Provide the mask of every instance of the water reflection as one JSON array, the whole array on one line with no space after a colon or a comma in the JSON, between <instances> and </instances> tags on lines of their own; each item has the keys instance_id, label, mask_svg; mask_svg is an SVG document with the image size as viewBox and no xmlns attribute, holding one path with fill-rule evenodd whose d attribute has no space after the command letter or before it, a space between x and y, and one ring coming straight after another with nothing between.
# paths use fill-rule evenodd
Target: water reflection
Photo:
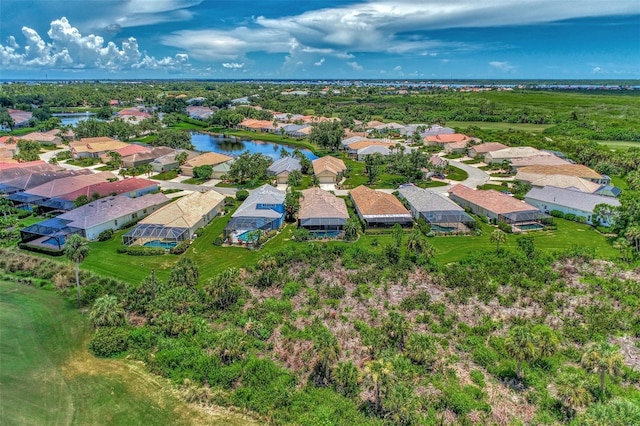
<instances>
[{"instance_id":1,"label":"water reflection","mask_svg":"<svg viewBox=\"0 0 640 426\"><path fill-rule=\"evenodd\" d=\"M269 142L231 137L224 137L220 135L214 135L192 132L191 139L193 144L198 151L212 151L235 156L247 151L251 153L260 153L274 159L280 158L280 150L283 149L290 153L294 151L295 147ZM312 160L318 158L309 149L299 149L307 157Z\"/></svg>"}]
</instances>

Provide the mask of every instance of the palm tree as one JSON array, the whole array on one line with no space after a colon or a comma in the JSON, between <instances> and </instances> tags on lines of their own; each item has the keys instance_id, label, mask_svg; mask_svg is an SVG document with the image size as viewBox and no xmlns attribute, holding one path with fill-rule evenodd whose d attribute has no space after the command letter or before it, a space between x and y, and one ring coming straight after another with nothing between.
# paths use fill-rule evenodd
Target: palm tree
<instances>
[{"instance_id":1,"label":"palm tree","mask_svg":"<svg viewBox=\"0 0 640 426\"><path fill-rule=\"evenodd\" d=\"M625 262L629 262L630 259L629 254L629 250L631 246L629 242L629 241L624 238L618 238L613 244L613 248L619 251L620 251L622 260Z\"/></svg>"},{"instance_id":2,"label":"palm tree","mask_svg":"<svg viewBox=\"0 0 640 426\"><path fill-rule=\"evenodd\" d=\"M66 241L63 247L65 256L75 264L75 276L77 292L77 304L80 308L80 301L81 293L79 275L79 266L85 259L88 256L89 248L87 239L77 234L72 234Z\"/></svg>"},{"instance_id":3,"label":"palm tree","mask_svg":"<svg viewBox=\"0 0 640 426\"><path fill-rule=\"evenodd\" d=\"M575 413L576 409L588 405L592 397L585 385L585 381L577 374L575 372L562 375L555 384L557 397L564 405L570 409L572 413Z\"/></svg>"},{"instance_id":4,"label":"palm tree","mask_svg":"<svg viewBox=\"0 0 640 426\"><path fill-rule=\"evenodd\" d=\"M591 345L584 354L581 362L584 368L595 373L599 374L600 384L600 397L604 396L605 392L605 385L606 375L615 376L619 374L624 363L623 358L617 347L606 342L599 342L601 343Z\"/></svg>"},{"instance_id":5,"label":"palm tree","mask_svg":"<svg viewBox=\"0 0 640 426\"><path fill-rule=\"evenodd\" d=\"M389 362L383 359L377 359L366 363L364 368L365 378L365 383L373 393L374 397L374 409L376 413L380 411L382 400L392 381L393 377L393 365Z\"/></svg>"},{"instance_id":6,"label":"palm tree","mask_svg":"<svg viewBox=\"0 0 640 426\"><path fill-rule=\"evenodd\" d=\"M522 326L516 326L511 329L505 343L505 348L508 354L514 358L517 362L516 372L518 379L522 380L523 376L522 369L523 362L535 359L539 355L538 340L528 327Z\"/></svg>"},{"instance_id":7,"label":"palm tree","mask_svg":"<svg viewBox=\"0 0 640 426\"><path fill-rule=\"evenodd\" d=\"M625 234L626 238L631 242L633 243L637 252L640 253L640 226L632 226L627 229L627 230Z\"/></svg>"},{"instance_id":8,"label":"palm tree","mask_svg":"<svg viewBox=\"0 0 640 426\"><path fill-rule=\"evenodd\" d=\"M490 241L496 243L496 253L499 253L499 247L501 243L505 243L506 241L506 233L499 229L495 229L492 233L490 237Z\"/></svg>"},{"instance_id":9,"label":"palm tree","mask_svg":"<svg viewBox=\"0 0 640 426\"><path fill-rule=\"evenodd\" d=\"M340 347L336 338L328 331L324 333L320 333L314 344L314 350L317 356L316 371L318 374L321 381L322 385L326 386L330 383L332 366L336 364L340 356L341 352Z\"/></svg>"},{"instance_id":10,"label":"palm tree","mask_svg":"<svg viewBox=\"0 0 640 426\"><path fill-rule=\"evenodd\" d=\"M257 263L258 269L262 271L261 280L264 279L266 288L271 285L272 274L277 266L277 261L273 256L267 255L261 258Z\"/></svg>"},{"instance_id":11,"label":"palm tree","mask_svg":"<svg viewBox=\"0 0 640 426\"><path fill-rule=\"evenodd\" d=\"M125 312L115 296L107 295L97 298L89 315L95 327L113 327L122 325L125 321Z\"/></svg>"},{"instance_id":12,"label":"palm tree","mask_svg":"<svg viewBox=\"0 0 640 426\"><path fill-rule=\"evenodd\" d=\"M428 259L432 258L435 253L435 249L426 239L423 234L418 230L414 230L410 235L407 242L407 249L414 252L416 256L423 254Z\"/></svg>"}]
</instances>

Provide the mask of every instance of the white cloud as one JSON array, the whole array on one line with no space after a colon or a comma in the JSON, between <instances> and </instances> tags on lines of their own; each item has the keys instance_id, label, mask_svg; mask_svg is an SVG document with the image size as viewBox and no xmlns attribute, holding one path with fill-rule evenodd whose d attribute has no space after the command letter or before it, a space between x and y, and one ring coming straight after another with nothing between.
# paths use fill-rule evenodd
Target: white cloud
<instances>
[{"instance_id":1,"label":"white cloud","mask_svg":"<svg viewBox=\"0 0 640 426\"><path fill-rule=\"evenodd\" d=\"M243 68L246 65L243 63L232 62L230 63L223 63L222 65L224 68L235 69Z\"/></svg>"},{"instance_id":2,"label":"white cloud","mask_svg":"<svg viewBox=\"0 0 640 426\"><path fill-rule=\"evenodd\" d=\"M598 66L597 66L593 68L592 73L595 74L601 73L602 69Z\"/></svg>"},{"instance_id":3,"label":"white cloud","mask_svg":"<svg viewBox=\"0 0 640 426\"><path fill-rule=\"evenodd\" d=\"M175 22L191 20L194 15L189 9L200 4L204 0L113 0L109 2L109 8L99 10L104 15L92 15L100 17L88 22L84 28L91 28L95 29L100 28L114 29L143 26L169 22Z\"/></svg>"},{"instance_id":4,"label":"white cloud","mask_svg":"<svg viewBox=\"0 0 640 426\"><path fill-rule=\"evenodd\" d=\"M352 68L357 71L362 71L363 69L363 67L355 61L351 62L347 62L347 66L348 65Z\"/></svg>"},{"instance_id":5,"label":"white cloud","mask_svg":"<svg viewBox=\"0 0 640 426\"><path fill-rule=\"evenodd\" d=\"M402 71L402 66L399 65L395 67L394 66L393 71L397 71L396 72Z\"/></svg>"},{"instance_id":6,"label":"white cloud","mask_svg":"<svg viewBox=\"0 0 640 426\"><path fill-rule=\"evenodd\" d=\"M26 44L21 52L15 38L10 37L7 45L0 45L0 56L2 67L15 69L24 68L96 69L101 69L113 71L132 69L166 69L173 72L178 72L189 68L189 58L187 54L181 53L172 58L168 57L157 59L140 50L137 40L132 37L123 42L119 48L114 42L105 42L103 37L92 34L84 36L64 17L53 21L47 34L51 41L46 41L33 29L26 27L22 27L22 33L26 40Z\"/></svg>"},{"instance_id":7,"label":"white cloud","mask_svg":"<svg viewBox=\"0 0 640 426\"><path fill-rule=\"evenodd\" d=\"M516 67L512 65L507 62L495 61L491 61L493 62L489 62L489 65L494 68L500 71L505 72L509 72L515 69Z\"/></svg>"},{"instance_id":8,"label":"white cloud","mask_svg":"<svg viewBox=\"0 0 640 426\"><path fill-rule=\"evenodd\" d=\"M324 64L325 60L324 56L323 58L322 58L318 61L313 64L316 66L322 66Z\"/></svg>"}]
</instances>

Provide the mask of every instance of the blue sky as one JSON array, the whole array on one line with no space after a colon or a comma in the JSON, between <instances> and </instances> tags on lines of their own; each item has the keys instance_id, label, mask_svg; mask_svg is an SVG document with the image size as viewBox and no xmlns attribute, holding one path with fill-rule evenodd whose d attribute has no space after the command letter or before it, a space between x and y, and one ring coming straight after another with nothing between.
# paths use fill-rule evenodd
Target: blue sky
<instances>
[{"instance_id":1,"label":"blue sky","mask_svg":"<svg viewBox=\"0 0 640 426\"><path fill-rule=\"evenodd\" d=\"M429 79L640 79L640 0L370 0L366 1L322 0L293 1L272 0L1 0L0 5L0 79L49 78L89 79L98 78L244 78Z\"/></svg>"}]
</instances>

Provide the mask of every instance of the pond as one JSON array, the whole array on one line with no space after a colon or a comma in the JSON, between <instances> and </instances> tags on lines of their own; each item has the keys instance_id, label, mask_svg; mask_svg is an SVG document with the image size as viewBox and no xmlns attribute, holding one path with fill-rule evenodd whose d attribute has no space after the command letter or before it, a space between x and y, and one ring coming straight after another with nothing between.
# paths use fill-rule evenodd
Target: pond
<instances>
[{"instance_id":1,"label":"pond","mask_svg":"<svg viewBox=\"0 0 640 426\"><path fill-rule=\"evenodd\" d=\"M270 142L261 141L232 137L224 137L220 135L214 135L192 132L191 135L191 140L197 151L211 151L234 156L239 155L246 151L252 153L260 153L269 157L274 160L280 159L280 151L283 147L287 152L292 153L296 148L291 146ZM307 149L299 149L304 155L311 160L318 158L314 153Z\"/></svg>"},{"instance_id":2,"label":"pond","mask_svg":"<svg viewBox=\"0 0 640 426\"><path fill-rule=\"evenodd\" d=\"M60 119L63 125L70 125L74 126L80 122L80 121L84 121L90 118L96 119L94 113L58 113L52 114L52 116Z\"/></svg>"}]
</instances>

